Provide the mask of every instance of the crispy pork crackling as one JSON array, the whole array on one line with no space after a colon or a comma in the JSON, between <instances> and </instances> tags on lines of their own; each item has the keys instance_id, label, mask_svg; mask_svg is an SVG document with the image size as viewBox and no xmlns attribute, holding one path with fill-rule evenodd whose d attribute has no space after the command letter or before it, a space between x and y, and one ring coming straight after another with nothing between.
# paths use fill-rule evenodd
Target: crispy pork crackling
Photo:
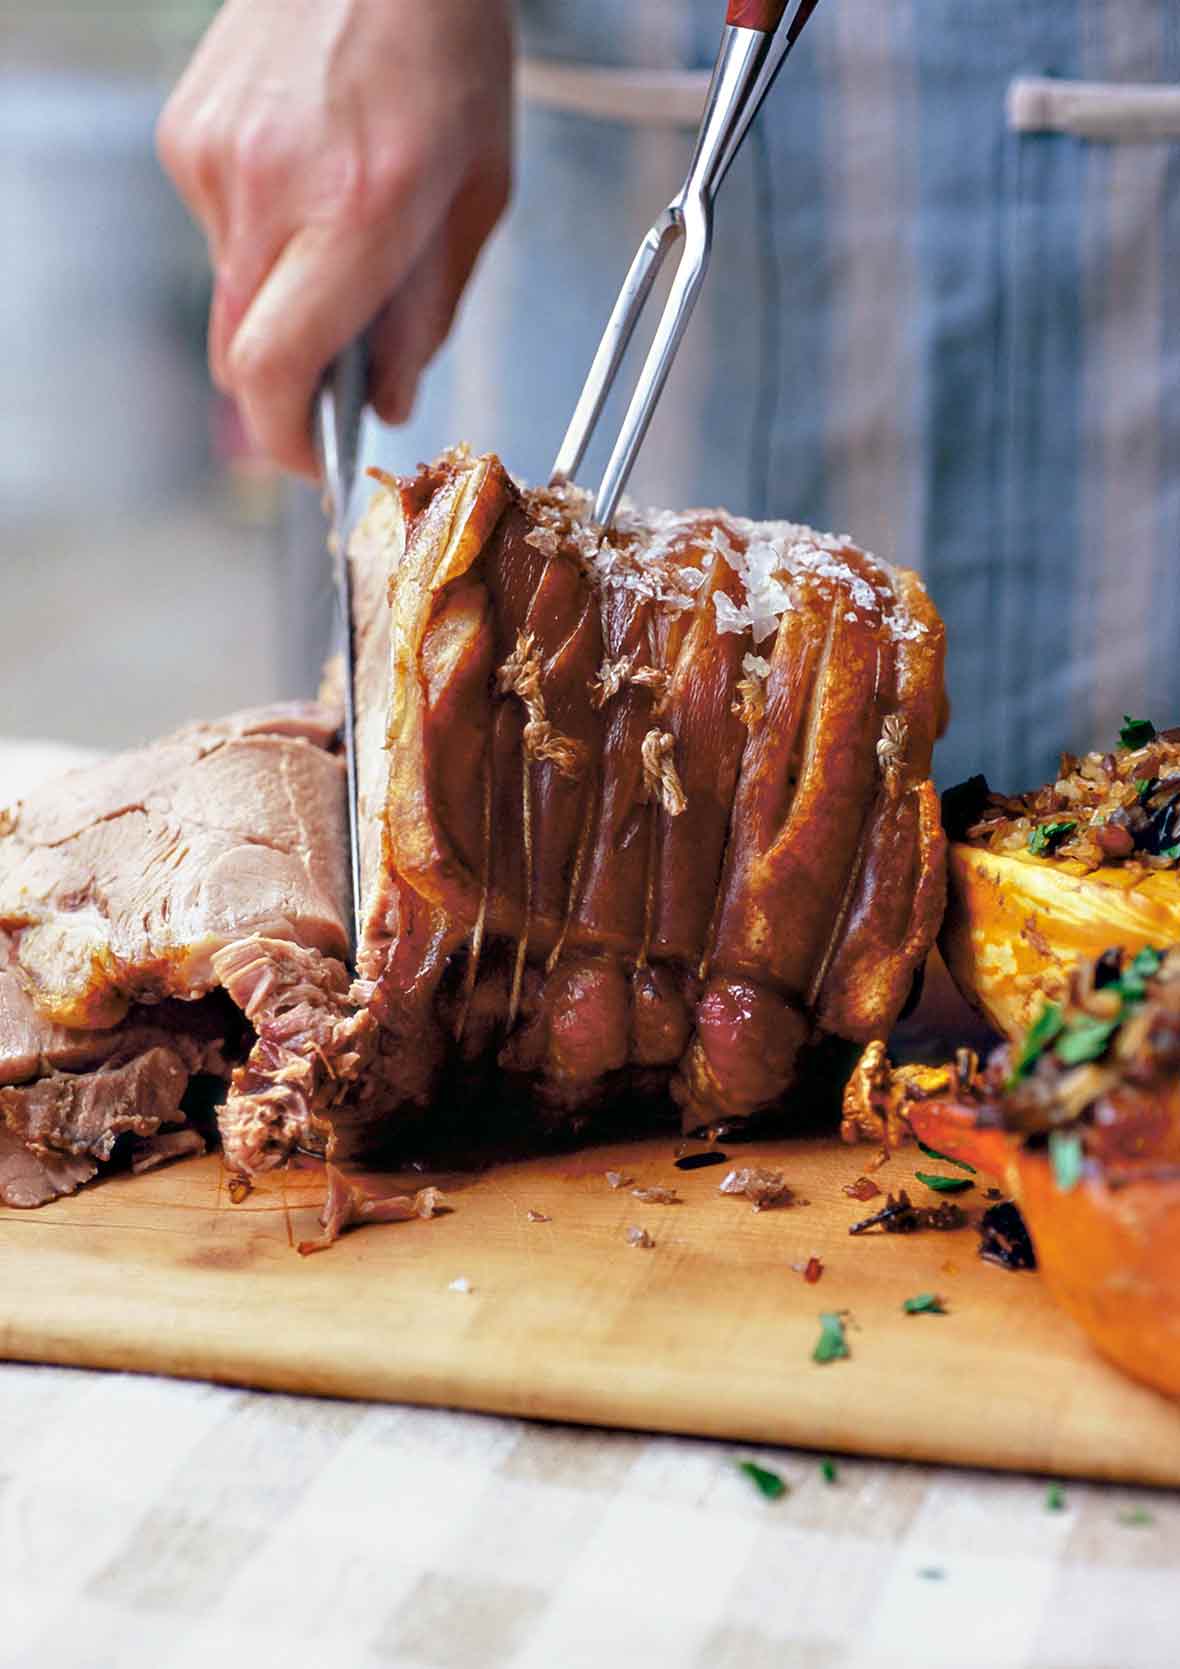
<instances>
[{"instance_id":1,"label":"crispy pork crackling","mask_svg":"<svg viewBox=\"0 0 1180 1669\"><path fill-rule=\"evenodd\" d=\"M522 491L497 460L456 450L407 480L385 479L353 541L365 923L356 993L380 1026L376 1057L358 1092L374 1125L478 1087L548 1122L569 1126L638 1091L676 1100L685 1130L727 1123L780 1104L790 1091L801 1052L825 1034L863 1041L887 1033L933 940L944 904L945 845L928 765L945 714L942 625L919 580L838 538L786 523L755 524L721 511L623 512L608 535L590 522L587 499L575 489Z\"/></svg>"}]
</instances>

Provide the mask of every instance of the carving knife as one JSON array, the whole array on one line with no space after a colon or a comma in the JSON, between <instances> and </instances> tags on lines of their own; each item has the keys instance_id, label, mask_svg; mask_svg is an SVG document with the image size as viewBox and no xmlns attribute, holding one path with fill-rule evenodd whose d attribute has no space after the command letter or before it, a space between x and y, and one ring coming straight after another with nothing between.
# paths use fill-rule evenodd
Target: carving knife
<instances>
[{"instance_id":1,"label":"carving knife","mask_svg":"<svg viewBox=\"0 0 1180 1669\"><path fill-rule=\"evenodd\" d=\"M314 415L315 439L323 477L325 510L330 518L329 548L332 558L338 614L338 642L343 668L344 730L352 899L351 946L354 959L359 942L362 903L359 836L354 691L354 644L350 576L347 554L351 506L356 479L363 414L366 402L368 363L367 345L362 337L346 348L327 370L316 397Z\"/></svg>"}]
</instances>

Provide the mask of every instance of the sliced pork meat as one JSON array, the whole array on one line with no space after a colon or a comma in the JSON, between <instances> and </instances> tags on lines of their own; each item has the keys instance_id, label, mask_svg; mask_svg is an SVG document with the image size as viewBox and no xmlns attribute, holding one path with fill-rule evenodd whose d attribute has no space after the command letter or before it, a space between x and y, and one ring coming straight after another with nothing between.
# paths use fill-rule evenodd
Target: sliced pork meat
<instances>
[{"instance_id":1,"label":"sliced pork meat","mask_svg":"<svg viewBox=\"0 0 1180 1669\"><path fill-rule=\"evenodd\" d=\"M94 1161L65 1155L40 1155L25 1147L17 1137L0 1124L0 1203L13 1208L34 1208L71 1193L94 1177L98 1168Z\"/></svg>"},{"instance_id":2,"label":"sliced pork meat","mask_svg":"<svg viewBox=\"0 0 1180 1669\"><path fill-rule=\"evenodd\" d=\"M205 1139L198 1131L191 1129L160 1132L133 1143L131 1154L131 1169L136 1175L156 1168L178 1158L202 1154L206 1151Z\"/></svg>"},{"instance_id":3,"label":"sliced pork meat","mask_svg":"<svg viewBox=\"0 0 1180 1669\"><path fill-rule=\"evenodd\" d=\"M37 1154L63 1153L100 1160L109 1159L117 1139L124 1134L151 1135L162 1125L185 1122L180 1106L190 1075L179 1052L166 1046L154 1046L124 1062L111 1060L92 1072L74 1073L52 1071L28 1084L0 1089L0 1117L25 1145Z\"/></svg>"},{"instance_id":4,"label":"sliced pork meat","mask_svg":"<svg viewBox=\"0 0 1180 1669\"><path fill-rule=\"evenodd\" d=\"M499 1098L559 1126L653 1086L693 1130L783 1105L802 1053L825 1033L862 1040L888 1031L930 946L943 906L945 847L928 765L945 714L942 625L918 580L838 538L788 523L756 524L720 511L622 512L608 534L591 523L588 500L574 489L523 491L496 460L458 450L408 480L385 479L353 542L365 924L355 994L381 1026L375 1060L356 1098L375 1128L461 1095L475 1108Z\"/></svg>"},{"instance_id":5,"label":"sliced pork meat","mask_svg":"<svg viewBox=\"0 0 1180 1669\"><path fill-rule=\"evenodd\" d=\"M329 1114L344 1087L351 1083L371 1057L376 1025L368 1012L357 1010L349 998L350 976L345 963L292 941L254 937L229 944L213 958L217 977L258 1034L247 1061L233 1072L230 1095L218 1121L227 1163L247 1175L263 1171L282 1161L296 1147L324 1154L332 1149L333 1127Z\"/></svg>"},{"instance_id":6,"label":"sliced pork meat","mask_svg":"<svg viewBox=\"0 0 1180 1669\"><path fill-rule=\"evenodd\" d=\"M293 702L186 729L161 742L70 774L0 815L0 1121L0 1195L7 1204L36 1204L85 1182L125 1139L149 1143L167 1126L163 1152L194 1146L182 1103L193 1076L210 1074L230 1082L221 1115L230 1162L244 1171L265 1169L297 1146L323 1149L330 1139L329 1113L366 1061L375 1024L346 1003L349 906L343 764L332 750L339 714L319 704Z\"/></svg>"}]
</instances>

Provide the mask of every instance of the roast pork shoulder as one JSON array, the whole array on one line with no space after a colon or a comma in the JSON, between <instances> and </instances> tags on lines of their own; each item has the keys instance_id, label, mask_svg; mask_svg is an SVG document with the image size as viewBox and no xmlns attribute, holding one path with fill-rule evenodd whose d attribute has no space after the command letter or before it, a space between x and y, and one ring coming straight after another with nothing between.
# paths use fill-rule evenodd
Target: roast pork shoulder
<instances>
[{"instance_id":1,"label":"roast pork shoulder","mask_svg":"<svg viewBox=\"0 0 1180 1669\"><path fill-rule=\"evenodd\" d=\"M336 712L316 704L282 706L189 728L153 746L69 775L0 816L0 1201L30 1206L72 1190L122 1154L138 1169L201 1146L193 1110L212 1078L226 1163L247 1176L280 1163L293 1151L406 1150L426 1126L578 1134L600 1116L637 1123L663 1107L692 1132L789 1106L802 1058L827 1035L862 1042L887 1034L931 945L944 905L945 846L928 765L943 715L943 627L917 578L827 534L710 511L623 512L605 533L576 489L524 491L494 458L454 451L406 481L384 478L352 544L364 924L354 980L347 969L348 848Z\"/></svg>"},{"instance_id":2,"label":"roast pork shoulder","mask_svg":"<svg viewBox=\"0 0 1180 1669\"><path fill-rule=\"evenodd\" d=\"M915 574L883 564L845 540L787 523L757 524L720 511L622 512L605 535L577 489L523 491L495 457L455 451L410 479L385 478L352 543L365 917L355 993L380 1026L374 1061L357 1090L371 1127L388 1129L432 1104L505 1105L567 1128L638 1094L675 1101L685 1130L728 1124L785 1102L803 1052L826 1034L861 1041L887 1034L931 945L944 905L945 845L928 766L944 716L942 624Z\"/></svg>"}]
</instances>

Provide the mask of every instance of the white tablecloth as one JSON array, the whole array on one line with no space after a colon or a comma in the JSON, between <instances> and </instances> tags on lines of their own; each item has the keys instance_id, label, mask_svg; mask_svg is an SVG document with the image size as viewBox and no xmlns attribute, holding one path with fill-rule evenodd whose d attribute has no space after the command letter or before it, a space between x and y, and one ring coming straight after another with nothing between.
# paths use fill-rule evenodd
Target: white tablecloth
<instances>
[{"instance_id":1,"label":"white tablecloth","mask_svg":"<svg viewBox=\"0 0 1180 1669\"><path fill-rule=\"evenodd\" d=\"M277 1396L167 1380L0 1363L0 1666L4 1669L322 1669L949 1669L1174 1669L1180 1661L1180 1496L1169 1493L1067 1483L1054 1505L1045 1480L844 1459L832 1483L815 1455L757 1450L790 1487L778 1501L764 1500L734 1463L751 1452L737 1445L538 1425L496 1417ZM0 784L28 786L51 763L44 752L0 748Z\"/></svg>"}]
</instances>

